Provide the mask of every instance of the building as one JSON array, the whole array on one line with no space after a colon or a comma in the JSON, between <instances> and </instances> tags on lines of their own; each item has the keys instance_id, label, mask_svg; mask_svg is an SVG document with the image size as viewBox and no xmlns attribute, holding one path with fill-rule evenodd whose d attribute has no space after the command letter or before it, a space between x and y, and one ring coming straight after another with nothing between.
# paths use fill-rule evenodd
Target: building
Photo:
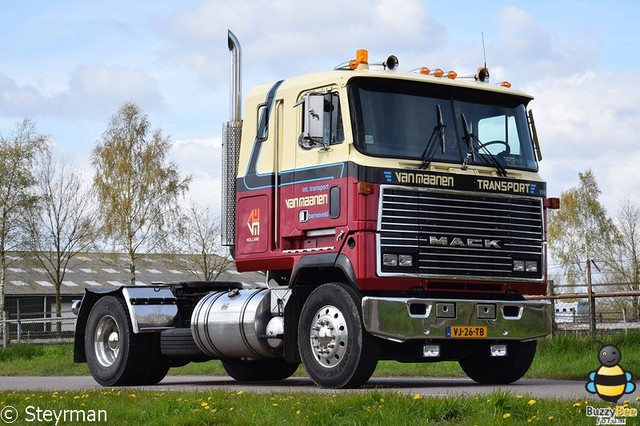
<instances>
[{"instance_id":1,"label":"building","mask_svg":"<svg viewBox=\"0 0 640 426\"><path fill-rule=\"evenodd\" d=\"M8 313L9 325L9 338L14 341L31 340L59 336L55 322L45 320L56 317L55 298L55 288L45 270L33 259L13 254L7 273L5 287L5 309ZM71 311L71 303L82 298L87 288L96 289L110 289L129 284L129 272L125 258L120 255L96 253L84 253L72 259L72 265L67 271L60 289L62 325L61 330L62 337L70 337L73 333L75 318ZM202 277L180 268L170 256L156 254L147 256L137 264L136 285L144 286L189 281L200 281ZM248 287L265 285L265 276L260 273L238 273L230 263L231 269L220 274L217 280L239 282Z\"/></svg>"}]
</instances>

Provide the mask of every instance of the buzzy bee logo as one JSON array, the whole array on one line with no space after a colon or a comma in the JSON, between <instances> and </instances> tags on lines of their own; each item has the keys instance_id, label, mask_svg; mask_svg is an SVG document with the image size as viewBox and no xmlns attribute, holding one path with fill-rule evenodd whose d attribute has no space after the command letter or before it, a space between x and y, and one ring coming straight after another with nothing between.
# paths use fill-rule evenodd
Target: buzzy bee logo
<instances>
[{"instance_id":1,"label":"buzzy bee logo","mask_svg":"<svg viewBox=\"0 0 640 426\"><path fill-rule=\"evenodd\" d=\"M586 389L589 393L596 394L604 401L616 404L615 408L595 408L587 405L586 414L589 417L595 417L598 419L597 424L626 424L626 417L637 417L638 412L636 408L616 405L620 398L625 394L629 394L635 392L636 386L632 379L631 373L624 371L619 364L622 357L620 349L616 346L603 344L598 354L598 359L601 365L597 370L589 373L589 380L586 384Z\"/></svg>"}]
</instances>

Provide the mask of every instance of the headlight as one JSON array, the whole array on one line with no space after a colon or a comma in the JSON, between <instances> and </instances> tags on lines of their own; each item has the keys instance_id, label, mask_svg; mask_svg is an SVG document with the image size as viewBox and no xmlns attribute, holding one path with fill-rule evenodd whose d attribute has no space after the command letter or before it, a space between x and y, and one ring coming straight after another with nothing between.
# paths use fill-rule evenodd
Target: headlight
<instances>
[{"instance_id":1,"label":"headlight","mask_svg":"<svg viewBox=\"0 0 640 426\"><path fill-rule=\"evenodd\" d=\"M383 254L383 264L384 266L393 267L398 266L398 255L394 254Z\"/></svg>"},{"instance_id":2,"label":"headlight","mask_svg":"<svg viewBox=\"0 0 640 426\"><path fill-rule=\"evenodd\" d=\"M404 267L409 267L413 266L413 255L402 254L398 256L398 265Z\"/></svg>"},{"instance_id":3,"label":"headlight","mask_svg":"<svg viewBox=\"0 0 640 426\"><path fill-rule=\"evenodd\" d=\"M526 272L528 272L533 273L538 272L538 262L536 261L526 261L526 265L525 266Z\"/></svg>"},{"instance_id":4,"label":"headlight","mask_svg":"<svg viewBox=\"0 0 640 426\"><path fill-rule=\"evenodd\" d=\"M524 272L525 270L525 261L521 260L514 260L513 263L513 271L516 272Z\"/></svg>"}]
</instances>

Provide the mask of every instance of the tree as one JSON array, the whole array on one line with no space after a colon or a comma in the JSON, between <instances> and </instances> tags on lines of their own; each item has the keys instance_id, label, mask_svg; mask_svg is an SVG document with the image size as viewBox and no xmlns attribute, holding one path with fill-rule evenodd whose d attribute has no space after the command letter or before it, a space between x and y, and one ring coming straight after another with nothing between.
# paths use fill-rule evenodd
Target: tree
<instances>
[{"instance_id":1,"label":"tree","mask_svg":"<svg viewBox=\"0 0 640 426\"><path fill-rule=\"evenodd\" d=\"M606 261L608 273L608 279L613 283L620 283L619 288L626 291L640 291L640 207L627 198L620 203L615 222L617 229L616 237L606 251ZM627 306L620 306L624 308L629 306L626 302L630 302L632 315L630 319L634 322L638 320L640 312L638 297L631 297L627 298L617 298L616 302Z\"/></svg>"},{"instance_id":2,"label":"tree","mask_svg":"<svg viewBox=\"0 0 640 426\"><path fill-rule=\"evenodd\" d=\"M226 250L220 244L220 222L212 213L209 208L204 208L192 202L186 210L178 232L175 264L195 275L201 275L204 281L215 281L220 275L231 268L233 261Z\"/></svg>"},{"instance_id":3,"label":"tree","mask_svg":"<svg viewBox=\"0 0 640 426\"><path fill-rule=\"evenodd\" d=\"M37 202L37 197L35 189L36 181L34 168L39 155L48 149L48 138L37 133L35 123L26 119L16 125L14 132L8 137L0 135L0 318L6 319L5 306L5 292L6 272L10 262L8 252L21 250L24 246L27 227L25 221L26 214ZM2 345L6 346L8 339L6 331L6 323L0 329Z\"/></svg>"},{"instance_id":4,"label":"tree","mask_svg":"<svg viewBox=\"0 0 640 426\"><path fill-rule=\"evenodd\" d=\"M89 188L83 185L83 178L79 172L69 168L62 162L57 164L52 160L51 153L46 154L38 178L39 204L32 209L28 217L31 247L31 253L46 272L55 287L55 309L57 318L61 317L61 301L60 288L68 269L72 267L72 261L79 253L87 250L91 243L94 229L92 222L93 212L93 204ZM61 323L57 322L57 332L61 333Z\"/></svg>"},{"instance_id":5,"label":"tree","mask_svg":"<svg viewBox=\"0 0 640 426\"><path fill-rule=\"evenodd\" d=\"M602 255L606 247L610 247L617 231L613 222L608 216L606 211L597 199L601 193L594 175L590 169L583 173L579 173L580 186L568 190L561 193L559 210L551 211L548 228L548 238L551 251L565 269L569 284L576 284L576 277L585 278L585 269L587 262L591 261Z\"/></svg>"},{"instance_id":6,"label":"tree","mask_svg":"<svg viewBox=\"0 0 640 426\"><path fill-rule=\"evenodd\" d=\"M152 131L147 115L134 103L126 102L111 118L107 129L102 136L102 144L98 144L93 150L92 163L95 169L94 187L96 192L104 237L118 250L124 251L127 257L131 284L135 285L136 262L146 254L152 252L165 241L172 227L177 224L178 200L188 189L191 177L182 178L175 163L167 161L166 156L170 146L170 140L159 130Z\"/></svg>"}]
</instances>

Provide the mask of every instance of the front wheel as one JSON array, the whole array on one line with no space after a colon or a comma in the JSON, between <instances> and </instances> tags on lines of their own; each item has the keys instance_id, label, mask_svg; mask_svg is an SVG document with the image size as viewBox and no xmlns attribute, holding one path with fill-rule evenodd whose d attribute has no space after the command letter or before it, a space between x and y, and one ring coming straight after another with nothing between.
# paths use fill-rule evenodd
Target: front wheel
<instances>
[{"instance_id":1,"label":"front wheel","mask_svg":"<svg viewBox=\"0 0 640 426\"><path fill-rule=\"evenodd\" d=\"M488 345L483 345L475 352L469 356L459 360L459 364L468 377L480 384L508 384L519 380L529 369L533 361L536 351L537 341L533 341L523 342L515 341L507 343L507 355L503 357L494 357L490 356Z\"/></svg>"},{"instance_id":2,"label":"front wheel","mask_svg":"<svg viewBox=\"0 0 640 426\"><path fill-rule=\"evenodd\" d=\"M332 388L347 388L358 387L367 381L377 366L378 356L378 341L364 330L362 319L360 298L353 289L339 283L329 283L316 288L310 295L303 307L299 321L298 334L299 351L304 365L310 377L317 385Z\"/></svg>"}]
</instances>

